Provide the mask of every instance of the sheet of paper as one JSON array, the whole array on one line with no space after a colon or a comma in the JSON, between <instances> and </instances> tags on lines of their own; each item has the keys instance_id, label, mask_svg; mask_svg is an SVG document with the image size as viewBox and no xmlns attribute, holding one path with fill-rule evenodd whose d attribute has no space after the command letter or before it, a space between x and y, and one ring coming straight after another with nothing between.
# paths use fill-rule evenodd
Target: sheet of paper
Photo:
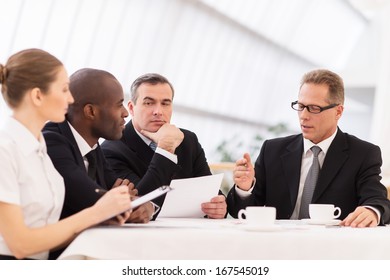
<instances>
[{"instance_id":1,"label":"sheet of paper","mask_svg":"<svg viewBox=\"0 0 390 280\"><path fill-rule=\"evenodd\" d=\"M178 179L172 180L170 186L173 190L167 193L162 209L158 217L193 218L199 218L204 217L205 214L201 211L201 203L210 201L210 199L218 195L224 173L207 176L183 179Z\"/></svg>"}]
</instances>

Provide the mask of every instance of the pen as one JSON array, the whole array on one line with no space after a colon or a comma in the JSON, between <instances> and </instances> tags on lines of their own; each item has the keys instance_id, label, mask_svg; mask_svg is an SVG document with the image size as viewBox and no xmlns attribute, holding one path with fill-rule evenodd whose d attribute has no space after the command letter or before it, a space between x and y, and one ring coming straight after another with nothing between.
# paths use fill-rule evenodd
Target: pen
<instances>
[{"instance_id":1,"label":"pen","mask_svg":"<svg viewBox=\"0 0 390 280\"><path fill-rule=\"evenodd\" d=\"M107 190L99 188L96 188L95 191L97 193L103 195L107 192Z\"/></svg>"}]
</instances>

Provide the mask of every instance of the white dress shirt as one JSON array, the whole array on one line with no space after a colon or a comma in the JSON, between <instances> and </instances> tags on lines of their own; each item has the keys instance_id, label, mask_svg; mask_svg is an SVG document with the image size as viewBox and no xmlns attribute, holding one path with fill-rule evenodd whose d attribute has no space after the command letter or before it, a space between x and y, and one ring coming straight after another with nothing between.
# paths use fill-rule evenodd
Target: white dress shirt
<instances>
[{"instance_id":1,"label":"white dress shirt","mask_svg":"<svg viewBox=\"0 0 390 280\"><path fill-rule=\"evenodd\" d=\"M22 210L25 223L27 227L33 228L42 227L57 222L60 216L64 200L64 193L65 191L63 178L57 171L53 165L47 153L45 142L42 133L38 141L26 127L11 117L6 122L4 126L0 131L0 201L6 203L18 205ZM12 255L12 254L5 242L0 233L0 254L7 255ZM44 252L27 257L37 259L48 259L48 252Z\"/></svg>"},{"instance_id":2,"label":"white dress shirt","mask_svg":"<svg viewBox=\"0 0 390 280\"><path fill-rule=\"evenodd\" d=\"M88 171L89 163L87 158L86 157L87 154L91 151L97 148L98 144L97 143L91 148L84 138L80 135L76 129L68 122L68 124L74 137L81 154L83 156L84 164L86 168L87 172Z\"/></svg>"}]
</instances>

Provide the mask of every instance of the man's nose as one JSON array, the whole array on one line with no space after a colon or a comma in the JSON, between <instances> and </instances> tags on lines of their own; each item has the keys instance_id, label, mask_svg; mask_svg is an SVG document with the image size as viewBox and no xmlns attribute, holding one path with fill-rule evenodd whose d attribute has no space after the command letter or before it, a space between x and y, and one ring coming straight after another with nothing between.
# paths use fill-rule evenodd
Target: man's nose
<instances>
[{"instance_id":1,"label":"man's nose","mask_svg":"<svg viewBox=\"0 0 390 280\"><path fill-rule=\"evenodd\" d=\"M122 116L123 118L127 118L129 115L129 113L127 109L123 106L121 107L123 107L122 110Z\"/></svg>"},{"instance_id":2,"label":"man's nose","mask_svg":"<svg viewBox=\"0 0 390 280\"><path fill-rule=\"evenodd\" d=\"M161 104L156 104L156 106L154 108L153 114L156 115L161 115L162 113L162 108Z\"/></svg>"},{"instance_id":3,"label":"man's nose","mask_svg":"<svg viewBox=\"0 0 390 280\"><path fill-rule=\"evenodd\" d=\"M308 110L306 106L302 111L299 111L299 117L302 119L307 119L310 115L311 114Z\"/></svg>"}]
</instances>

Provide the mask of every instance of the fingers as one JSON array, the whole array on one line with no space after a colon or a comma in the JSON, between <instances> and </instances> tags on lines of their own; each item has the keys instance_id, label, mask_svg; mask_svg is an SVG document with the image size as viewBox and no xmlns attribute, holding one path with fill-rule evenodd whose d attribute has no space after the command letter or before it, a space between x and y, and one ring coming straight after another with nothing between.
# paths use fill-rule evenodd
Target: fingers
<instances>
[{"instance_id":1,"label":"fingers","mask_svg":"<svg viewBox=\"0 0 390 280\"><path fill-rule=\"evenodd\" d=\"M129 194L129 189L127 185L121 185L111 190L112 192L116 192L122 194Z\"/></svg>"},{"instance_id":2,"label":"fingers","mask_svg":"<svg viewBox=\"0 0 390 280\"><path fill-rule=\"evenodd\" d=\"M129 189L130 190L131 190L135 189L135 185L132 183L127 179L126 179L123 181L127 180L128 181L127 185Z\"/></svg>"},{"instance_id":3,"label":"fingers","mask_svg":"<svg viewBox=\"0 0 390 280\"><path fill-rule=\"evenodd\" d=\"M219 196L212 198L210 202L202 203L201 206L202 211L210 218L215 219L222 219L225 217L227 210L227 206L224 195L219 195Z\"/></svg>"},{"instance_id":4,"label":"fingers","mask_svg":"<svg viewBox=\"0 0 390 280\"><path fill-rule=\"evenodd\" d=\"M104 225L120 225L117 219L116 218L115 216L114 218L112 218L108 220L102 222L101 224Z\"/></svg>"},{"instance_id":5,"label":"fingers","mask_svg":"<svg viewBox=\"0 0 390 280\"><path fill-rule=\"evenodd\" d=\"M140 206L132 212L128 219L127 218L127 222L138 223L148 223L153 213L153 206L151 203L147 203Z\"/></svg>"},{"instance_id":6,"label":"fingers","mask_svg":"<svg viewBox=\"0 0 390 280\"><path fill-rule=\"evenodd\" d=\"M132 184L129 180L125 178L124 180L123 178L121 185L125 185L130 186L130 184Z\"/></svg>"},{"instance_id":7,"label":"fingers","mask_svg":"<svg viewBox=\"0 0 390 280\"><path fill-rule=\"evenodd\" d=\"M237 160L235 166L234 171L249 171L253 169L253 164L251 163L251 159L249 154L247 153L245 153L242 159Z\"/></svg>"},{"instance_id":8,"label":"fingers","mask_svg":"<svg viewBox=\"0 0 390 280\"><path fill-rule=\"evenodd\" d=\"M253 166L251 162L251 159L248 153L244 153L244 157L236 161L236 163L235 167L233 171L233 179L235 184L240 188L244 190L249 190L252 185L252 183L254 179L254 170Z\"/></svg>"},{"instance_id":9,"label":"fingers","mask_svg":"<svg viewBox=\"0 0 390 280\"><path fill-rule=\"evenodd\" d=\"M131 183L129 179L124 179L118 178L113 185L112 188L116 188L120 186L127 186L130 197L134 198L135 197L138 195L138 191L135 187L133 183Z\"/></svg>"},{"instance_id":10,"label":"fingers","mask_svg":"<svg viewBox=\"0 0 390 280\"><path fill-rule=\"evenodd\" d=\"M210 201L210 202L221 203L221 202L225 202L225 197L223 195L219 195L215 197L213 197Z\"/></svg>"},{"instance_id":11,"label":"fingers","mask_svg":"<svg viewBox=\"0 0 390 280\"><path fill-rule=\"evenodd\" d=\"M176 148L180 145L184 138L184 135L182 131L174 125L172 124L166 123L160 127L157 132L152 132L141 130L141 133L153 141L158 144L158 147L167 151L171 153L174 153Z\"/></svg>"},{"instance_id":12,"label":"fingers","mask_svg":"<svg viewBox=\"0 0 390 280\"><path fill-rule=\"evenodd\" d=\"M126 211L122 213L115 216L116 217L110 218L110 219L103 222L102 224L107 225L120 225L124 224L129 217L131 212L132 211Z\"/></svg>"},{"instance_id":13,"label":"fingers","mask_svg":"<svg viewBox=\"0 0 390 280\"><path fill-rule=\"evenodd\" d=\"M129 211L125 211L124 214L123 212L121 216L123 217L125 223L125 221L127 221L130 216L132 212L133 211L127 210Z\"/></svg>"},{"instance_id":14,"label":"fingers","mask_svg":"<svg viewBox=\"0 0 390 280\"><path fill-rule=\"evenodd\" d=\"M138 197L139 199L138 192L136 189L135 191L133 190L128 194L130 194L130 198L132 202L133 201L137 199Z\"/></svg>"},{"instance_id":15,"label":"fingers","mask_svg":"<svg viewBox=\"0 0 390 280\"><path fill-rule=\"evenodd\" d=\"M127 179L125 179L117 178L115 182L112 187L113 188L117 187L121 185L126 185L133 184Z\"/></svg>"},{"instance_id":16,"label":"fingers","mask_svg":"<svg viewBox=\"0 0 390 280\"><path fill-rule=\"evenodd\" d=\"M120 225L124 224L129 217L131 212L132 211L126 211L122 213L117 215L113 218L107 221L107 224L110 225Z\"/></svg>"},{"instance_id":17,"label":"fingers","mask_svg":"<svg viewBox=\"0 0 390 280\"><path fill-rule=\"evenodd\" d=\"M130 217L131 211L126 211L121 214L119 214L107 220L102 222L103 225L121 225L125 223L128 219Z\"/></svg>"},{"instance_id":18,"label":"fingers","mask_svg":"<svg viewBox=\"0 0 390 280\"><path fill-rule=\"evenodd\" d=\"M242 158L236 161L236 167L239 166L243 166L251 168L253 168L253 164L251 163L251 159L249 154L247 153L245 153Z\"/></svg>"},{"instance_id":19,"label":"fingers","mask_svg":"<svg viewBox=\"0 0 390 280\"><path fill-rule=\"evenodd\" d=\"M246 159L246 164L248 168L253 168L253 163L252 165L251 159L249 153L245 153L244 156L245 161Z\"/></svg>"},{"instance_id":20,"label":"fingers","mask_svg":"<svg viewBox=\"0 0 390 280\"><path fill-rule=\"evenodd\" d=\"M122 185L120 186L112 189L105 195L106 197L109 193L110 195L110 201L107 202L109 203L113 203L120 210L119 213L129 210L131 205L129 191L127 186Z\"/></svg>"},{"instance_id":21,"label":"fingers","mask_svg":"<svg viewBox=\"0 0 390 280\"><path fill-rule=\"evenodd\" d=\"M123 179L122 183L120 184L128 187L128 189L129 193L132 198L138 195L138 190L136 189L134 184L132 183L127 179Z\"/></svg>"},{"instance_id":22,"label":"fingers","mask_svg":"<svg viewBox=\"0 0 390 280\"><path fill-rule=\"evenodd\" d=\"M145 130L141 130L141 134L143 134L143 135L157 143L159 142L155 139L156 132L150 132Z\"/></svg>"},{"instance_id":23,"label":"fingers","mask_svg":"<svg viewBox=\"0 0 390 280\"><path fill-rule=\"evenodd\" d=\"M346 226L363 228L361 227L373 227L377 226L378 222L377 216L375 212L371 209L363 207L357 207L355 211L349 214L340 224Z\"/></svg>"},{"instance_id":24,"label":"fingers","mask_svg":"<svg viewBox=\"0 0 390 280\"><path fill-rule=\"evenodd\" d=\"M118 186L122 185L122 183L123 179L119 178L118 177L112 187L113 188L120 187Z\"/></svg>"},{"instance_id":25,"label":"fingers","mask_svg":"<svg viewBox=\"0 0 390 280\"><path fill-rule=\"evenodd\" d=\"M129 191L129 193L132 199L137 197L138 195L138 189L136 189L133 183L129 183L128 187Z\"/></svg>"},{"instance_id":26,"label":"fingers","mask_svg":"<svg viewBox=\"0 0 390 280\"><path fill-rule=\"evenodd\" d=\"M120 186L113 188L107 192L94 204L93 209L97 209L94 212L98 221L100 222L116 217L119 223L123 223L126 219L127 215L129 215L124 212L131 212L130 207L131 209L131 204L128 186L120 185ZM120 214L125 213L123 216Z\"/></svg>"},{"instance_id":27,"label":"fingers","mask_svg":"<svg viewBox=\"0 0 390 280\"><path fill-rule=\"evenodd\" d=\"M249 184L250 187L253 180L253 176L252 176L249 171L236 171L234 172L233 173L233 179L235 184L241 187L244 187L245 184Z\"/></svg>"}]
</instances>

